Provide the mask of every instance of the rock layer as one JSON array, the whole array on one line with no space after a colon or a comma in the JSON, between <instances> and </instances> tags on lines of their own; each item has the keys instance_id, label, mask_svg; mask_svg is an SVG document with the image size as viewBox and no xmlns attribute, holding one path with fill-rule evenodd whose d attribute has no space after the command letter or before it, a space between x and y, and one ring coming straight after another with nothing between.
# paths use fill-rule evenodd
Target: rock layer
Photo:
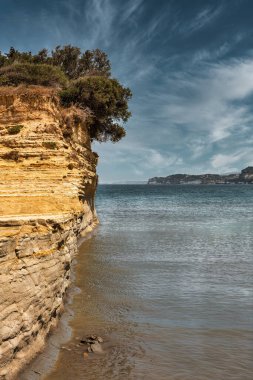
<instances>
[{"instance_id":1,"label":"rock layer","mask_svg":"<svg viewBox=\"0 0 253 380\"><path fill-rule=\"evenodd\" d=\"M88 127L88 113L72 107L66 110L61 108L55 90L46 88L32 87L0 88L0 275L0 292L1 296L0 313L0 379L14 379L18 372L43 346L47 334L56 323L63 309L63 299L70 282L70 274L71 262L77 251L77 237L90 230L97 221L94 205L94 198L97 182L96 168L97 156L91 149Z\"/></svg>"}]
</instances>

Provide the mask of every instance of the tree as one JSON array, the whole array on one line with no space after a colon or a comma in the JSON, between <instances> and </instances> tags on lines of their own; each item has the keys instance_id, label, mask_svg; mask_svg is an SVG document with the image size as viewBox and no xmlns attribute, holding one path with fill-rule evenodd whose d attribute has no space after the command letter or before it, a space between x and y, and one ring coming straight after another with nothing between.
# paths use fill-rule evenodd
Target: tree
<instances>
[{"instance_id":1,"label":"tree","mask_svg":"<svg viewBox=\"0 0 253 380\"><path fill-rule=\"evenodd\" d=\"M94 49L96 50L87 50L81 57L79 61L78 71L78 75L79 77L87 75L89 76L94 75L98 76L99 75L103 76L110 77L111 73L111 67L110 62L106 54L100 50L98 49Z\"/></svg>"},{"instance_id":2,"label":"tree","mask_svg":"<svg viewBox=\"0 0 253 380\"><path fill-rule=\"evenodd\" d=\"M6 54L8 61L12 63L16 60L19 55L19 52L17 50L16 51L14 47L10 47L9 51L10 52Z\"/></svg>"},{"instance_id":3,"label":"tree","mask_svg":"<svg viewBox=\"0 0 253 380\"><path fill-rule=\"evenodd\" d=\"M90 128L91 137L101 142L104 141L110 140L114 142L118 141L125 135L125 131L122 125L118 124L121 122L125 123L131 115L128 109L128 102L132 95L130 89L124 87L115 79L99 76L92 76L90 77L84 77L71 82L67 88L60 92L61 101L64 106L76 105L81 108L89 108L92 112L92 122Z\"/></svg>"},{"instance_id":4,"label":"tree","mask_svg":"<svg viewBox=\"0 0 253 380\"><path fill-rule=\"evenodd\" d=\"M63 46L65 47L57 46L52 52L52 64L56 66L59 66L66 75L71 79L75 78L77 77L78 67L79 58L81 54L81 50L77 47L74 47L70 45Z\"/></svg>"},{"instance_id":5,"label":"tree","mask_svg":"<svg viewBox=\"0 0 253 380\"><path fill-rule=\"evenodd\" d=\"M23 62L30 63L32 60L32 53L30 52L20 52L14 48L12 46L9 51L6 55L7 59L6 63L9 65L15 63L19 63Z\"/></svg>"},{"instance_id":6,"label":"tree","mask_svg":"<svg viewBox=\"0 0 253 380\"><path fill-rule=\"evenodd\" d=\"M47 49L43 49L41 50L37 53L37 54L33 56L33 63L50 63L51 59L51 57L48 57L48 53Z\"/></svg>"},{"instance_id":7,"label":"tree","mask_svg":"<svg viewBox=\"0 0 253 380\"><path fill-rule=\"evenodd\" d=\"M65 74L71 79L76 79L83 76L99 75L109 77L111 68L109 59L105 53L98 49L92 50L88 50L81 54L80 48L68 45L62 47L58 45L52 52L52 64L60 67Z\"/></svg>"}]
</instances>

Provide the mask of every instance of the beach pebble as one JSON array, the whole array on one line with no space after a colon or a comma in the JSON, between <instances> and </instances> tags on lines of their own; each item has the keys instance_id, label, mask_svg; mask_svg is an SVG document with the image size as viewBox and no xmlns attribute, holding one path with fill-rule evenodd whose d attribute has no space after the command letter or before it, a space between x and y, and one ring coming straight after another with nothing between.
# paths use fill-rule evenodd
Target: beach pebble
<instances>
[{"instance_id":1,"label":"beach pebble","mask_svg":"<svg viewBox=\"0 0 253 380\"><path fill-rule=\"evenodd\" d=\"M95 341L95 342L90 345L91 351L94 353L103 353L103 350L100 344L101 343L99 343Z\"/></svg>"},{"instance_id":2,"label":"beach pebble","mask_svg":"<svg viewBox=\"0 0 253 380\"><path fill-rule=\"evenodd\" d=\"M87 350L90 354L92 351L91 346L88 346Z\"/></svg>"}]
</instances>

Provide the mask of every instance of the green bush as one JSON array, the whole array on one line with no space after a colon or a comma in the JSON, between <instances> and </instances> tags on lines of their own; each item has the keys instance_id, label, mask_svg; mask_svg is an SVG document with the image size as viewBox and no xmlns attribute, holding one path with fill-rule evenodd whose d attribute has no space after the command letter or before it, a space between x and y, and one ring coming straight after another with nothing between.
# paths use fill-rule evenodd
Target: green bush
<instances>
[{"instance_id":1,"label":"green bush","mask_svg":"<svg viewBox=\"0 0 253 380\"><path fill-rule=\"evenodd\" d=\"M100 142L110 140L114 142L118 141L125 136L125 129L117 122L126 122L131 115L128 109L128 102L132 95L129 88L125 88L115 79L99 76L92 76L90 77L85 77L71 82L66 89L60 91L60 97L63 106L69 106L74 104L81 108L88 108L92 111L92 115L90 129L90 136Z\"/></svg>"},{"instance_id":2,"label":"green bush","mask_svg":"<svg viewBox=\"0 0 253 380\"><path fill-rule=\"evenodd\" d=\"M67 84L67 79L65 75L58 66L57 67L45 64L18 63L11 64L13 65L5 66L0 68L0 85L5 85L9 86L12 85L16 86L20 84L36 85L49 86L63 86Z\"/></svg>"},{"instance_id":3,"label":"green bush","mask_svg":"<svg viewBox=\"0 0 253 380\"><path fill-rule=\"evenodd\" d=\"M47 142L43 142L42 145L47 149L55 150L57 148L57 144L55 142L51 141L45 141Z\"/></svg>"},{"instance_id":4,"label":"green bush","mask_svg":"<svg viewBox=\"0 0 253 380\"><path fill-rule=\"evenodd\" d=\"M23 127L23 125L15 125L8 128L8 134L11 135L15 135L19 133L20 133L20 132Z\"/></svg>"}]
</instances>

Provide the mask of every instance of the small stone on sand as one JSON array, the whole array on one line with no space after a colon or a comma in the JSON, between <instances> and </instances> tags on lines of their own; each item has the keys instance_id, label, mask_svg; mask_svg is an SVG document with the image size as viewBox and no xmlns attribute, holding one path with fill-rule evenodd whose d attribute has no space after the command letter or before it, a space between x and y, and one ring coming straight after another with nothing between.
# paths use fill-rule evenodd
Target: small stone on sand
<instances>
[{"instance_id":1,"label":"small stone on sand","mask_svg":"<svg viewBox=\"0 0 253 380\"><path fill-rule=\"evenodd\" d=\"M100 344L100 342L99 344L96 340L94 343L92 343L90 347L93 353L103 353L103 350Z\"/></svg>"}]
</instances>

